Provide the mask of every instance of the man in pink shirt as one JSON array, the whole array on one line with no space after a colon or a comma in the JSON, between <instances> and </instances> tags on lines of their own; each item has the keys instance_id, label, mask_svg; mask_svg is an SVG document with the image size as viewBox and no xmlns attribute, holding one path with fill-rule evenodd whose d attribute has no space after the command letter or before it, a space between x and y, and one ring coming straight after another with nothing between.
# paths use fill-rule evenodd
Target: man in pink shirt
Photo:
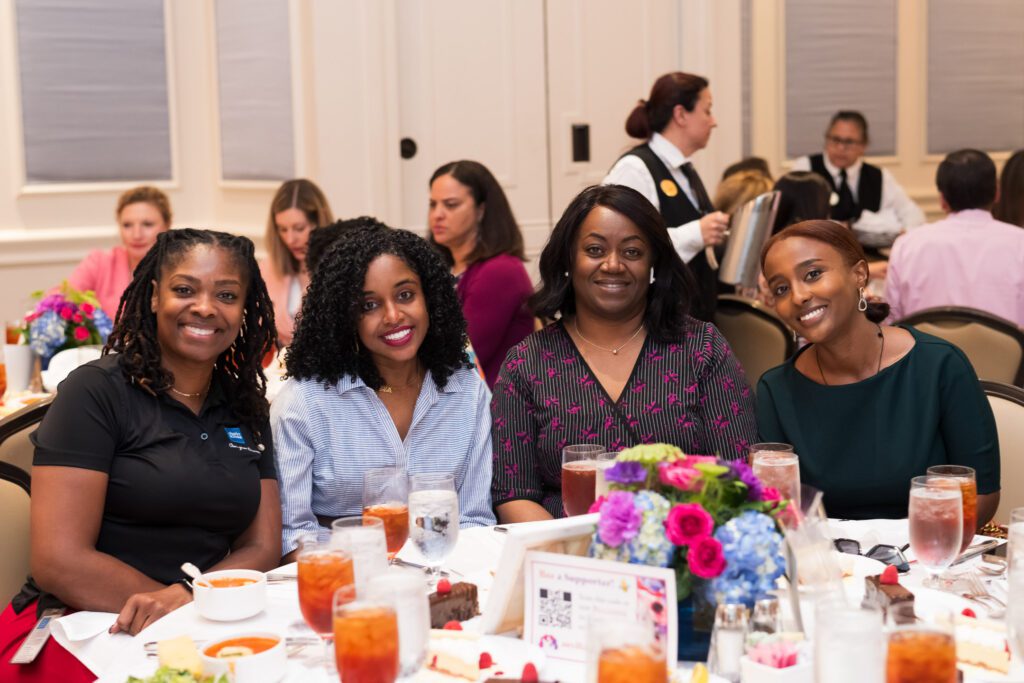
<instances>
[{"instance_id":1,"label":"man in pink shirt","mask_svg":"<svg viewBox=\"0 0 1024 683\"><path fill-rule=\"evenodd\" d=\"M979 309L1024 326L1024 229L994 219L989 211L997 196L996 171L993 161L982 151L967 149L950 153L939 166L936 180L946 218L903 235L895 241L889 263L886 284L886 298L891 307L893 319L897 321L923 309L940 306L959 306Z\"/></svg>"}]
</instances>

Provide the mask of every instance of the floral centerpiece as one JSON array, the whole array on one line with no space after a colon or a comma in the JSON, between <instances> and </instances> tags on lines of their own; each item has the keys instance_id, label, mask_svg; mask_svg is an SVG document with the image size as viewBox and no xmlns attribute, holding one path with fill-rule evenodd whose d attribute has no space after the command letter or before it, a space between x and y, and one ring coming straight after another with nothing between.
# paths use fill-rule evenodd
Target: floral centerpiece
<instances>
[{"instance_id":1,"label":"floral centerpiece","mask_svg":"<svg viewBox=\"0 0 1024 683\"><path fill-rule=\"evenodd\" d=\"M57 352L67 349L90 345L99 345L105 343L113 327L112 321L100 307L99 302L91 291L82 292L73 288L65 281L55 293L36 292L33 296L40 299L35 308L25 317L22 331L34 352L39 355L45 368L49 361Z\"/></svg>"},{"instance_id":2,"label":"floral centerpiece","mask_svg":"<svg viewBox=\"0 0 1024 683\"><path fill-rule=\"evenodd\" d=\"M710 630L714 604L728 602L752 606L757 599L772 589L785 569L781 535L774 519L784 511L785 503L776 489L763 486L746 463L739 461L725 462L711 456L687 455L673 445L658 444L633 447L619 453L614 464L603 472L611 491L596 501L590 512L599 512L599 521L589 549L594 558L674 568L681 614L692 605L696 630ZM701 642L694 652L683 639L695 639L681 617L680 622L680 653L691 659L700 658ZM707 642L701 643L706 656Z\"/></svg>"}]
</instances>

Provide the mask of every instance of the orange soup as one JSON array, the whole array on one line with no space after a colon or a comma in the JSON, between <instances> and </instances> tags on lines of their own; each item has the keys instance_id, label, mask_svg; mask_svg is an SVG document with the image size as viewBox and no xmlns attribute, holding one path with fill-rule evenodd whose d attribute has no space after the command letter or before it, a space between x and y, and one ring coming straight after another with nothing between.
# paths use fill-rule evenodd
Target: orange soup
<instances>
[{"instance_id":1,"label":"orange soup","mask_svg":"<svg viewBox=\"0 0 1024 683\"><path fill-rule=\"evenodd\" d=\"M238 587L251 584L256 583L256 579L244 577L229 577L225 578L205 579L199 584L214 588L225 588Z\"/></svg>"},{"instance_id":2,"label":"orange soup","mask_svg":"<svg viewBox=\"0 0 1024 683\"><path fill-rule=\"evenodd\" d=\"M250 654L258 654L274 647L279 641L278 639L262 637L243 637L226 640L215 644L205 650L203 653L210 657L220 657L222 652L231 647L231 653L225 652L223 656L247 656ZM236 649L244 648L252 652L243 652Z\"/></svg>"}]
</instances>

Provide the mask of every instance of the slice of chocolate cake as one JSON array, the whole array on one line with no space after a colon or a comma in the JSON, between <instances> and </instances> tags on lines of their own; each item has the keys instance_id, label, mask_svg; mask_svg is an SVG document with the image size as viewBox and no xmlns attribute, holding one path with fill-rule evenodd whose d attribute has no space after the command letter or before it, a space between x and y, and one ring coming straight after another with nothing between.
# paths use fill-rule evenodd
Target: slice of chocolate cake
<instances>
[{"instance_id":1,"label":"slice of chocolate cake","mask_svg":"<svg viewBox=\"0 0 1024 683\"><path fill-rule=\"evenodd\" d=\"M865 595L863 603L866 606L873 606L881 608L886 619L891 616L896 623L908 623L914 621L914 594L906 588L898 583L887 583L882 581L882 575L865 576ZM899 609L892 609L898 605Z\"/></svg>"},{"instance_id":2,"label":"slice of chocolate cake","mask_svg":"<svg viewBox=\"0 0 1024 683\"><path fill-rule=\"evenodd\" d=\"M477 585L466 582L458 582L447 586L439 585L439 590L429 595L430 614L431 628L442 628L450 621L464 621L479 614ZM442 580L441 584L448 583Z\"/></svg>"}]
</instances>

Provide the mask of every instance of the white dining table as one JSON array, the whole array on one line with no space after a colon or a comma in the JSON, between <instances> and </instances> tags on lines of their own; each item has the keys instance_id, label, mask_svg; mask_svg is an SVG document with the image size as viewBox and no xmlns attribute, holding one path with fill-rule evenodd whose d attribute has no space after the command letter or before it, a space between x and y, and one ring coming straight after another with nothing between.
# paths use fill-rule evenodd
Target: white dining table
<instances>
[{"instance_id":1,"label":"white dining table","mask_svg":"<svg viewBox=\"0 0 1024 683\"><path fill-rule=\"evenodd\" d=\"M101 683L125 683L129 675L148 676L156 669L156 660L147 655L144 644L186 634L197 640L209 640L243 632L270 631L288 636L310 636L312 632L305 626L299 609L296 582L285 581L268 584L267 609L260 614L244 621L228 623L210 621L199 616L192 603L181 607L135 636L101 634L72 641L60 626L54 630L58 640L97 674ZM461 530L458 544L444 566L453 572L452 579L470 581L478 586L481 607L486 604L505 536L490 526ZM865 548L878 542L901 546L908 541L907 520L873 520L854 522L831 522L830 527L835 537L858 539ZM583 681L583 667L545 660L540 650L510 636L484 636L512 657L540 661L541 678L568 681ZM912 570L900 579L915 594L917 604L926 610L939 608L957 611L969 606L981 617L986 616L984 608L952 594L924 588L921 584L926 575L918 565L912 563ZM323 660L323 648L314 644L289 657L287 681L317 683L331 681ZM1018 661L1008 677L972 669L964 672L966 683L1024 683L1024 669ZM71 637L88 635L89 628L76 629L79 624L87 624L92 613L79 613L65 617ZM863 577L850 577L845 585L852 600L863 593ZM408 543L398 557L409 561L422 561ZM295 564L276 569L274 574L295 574ZM425 682L437 680L427 673L413 680ZM980 557L964 563L962 570L980 563ZM479 627L479 618L466 623L469 630ZM112 622L112 615L106 615L106 621L97 618L96 624ZM997 594L999 580L994 580L993 592ZM683 675L680 680L684 683L689 679Z\"/></svg>"}]
</instances>

